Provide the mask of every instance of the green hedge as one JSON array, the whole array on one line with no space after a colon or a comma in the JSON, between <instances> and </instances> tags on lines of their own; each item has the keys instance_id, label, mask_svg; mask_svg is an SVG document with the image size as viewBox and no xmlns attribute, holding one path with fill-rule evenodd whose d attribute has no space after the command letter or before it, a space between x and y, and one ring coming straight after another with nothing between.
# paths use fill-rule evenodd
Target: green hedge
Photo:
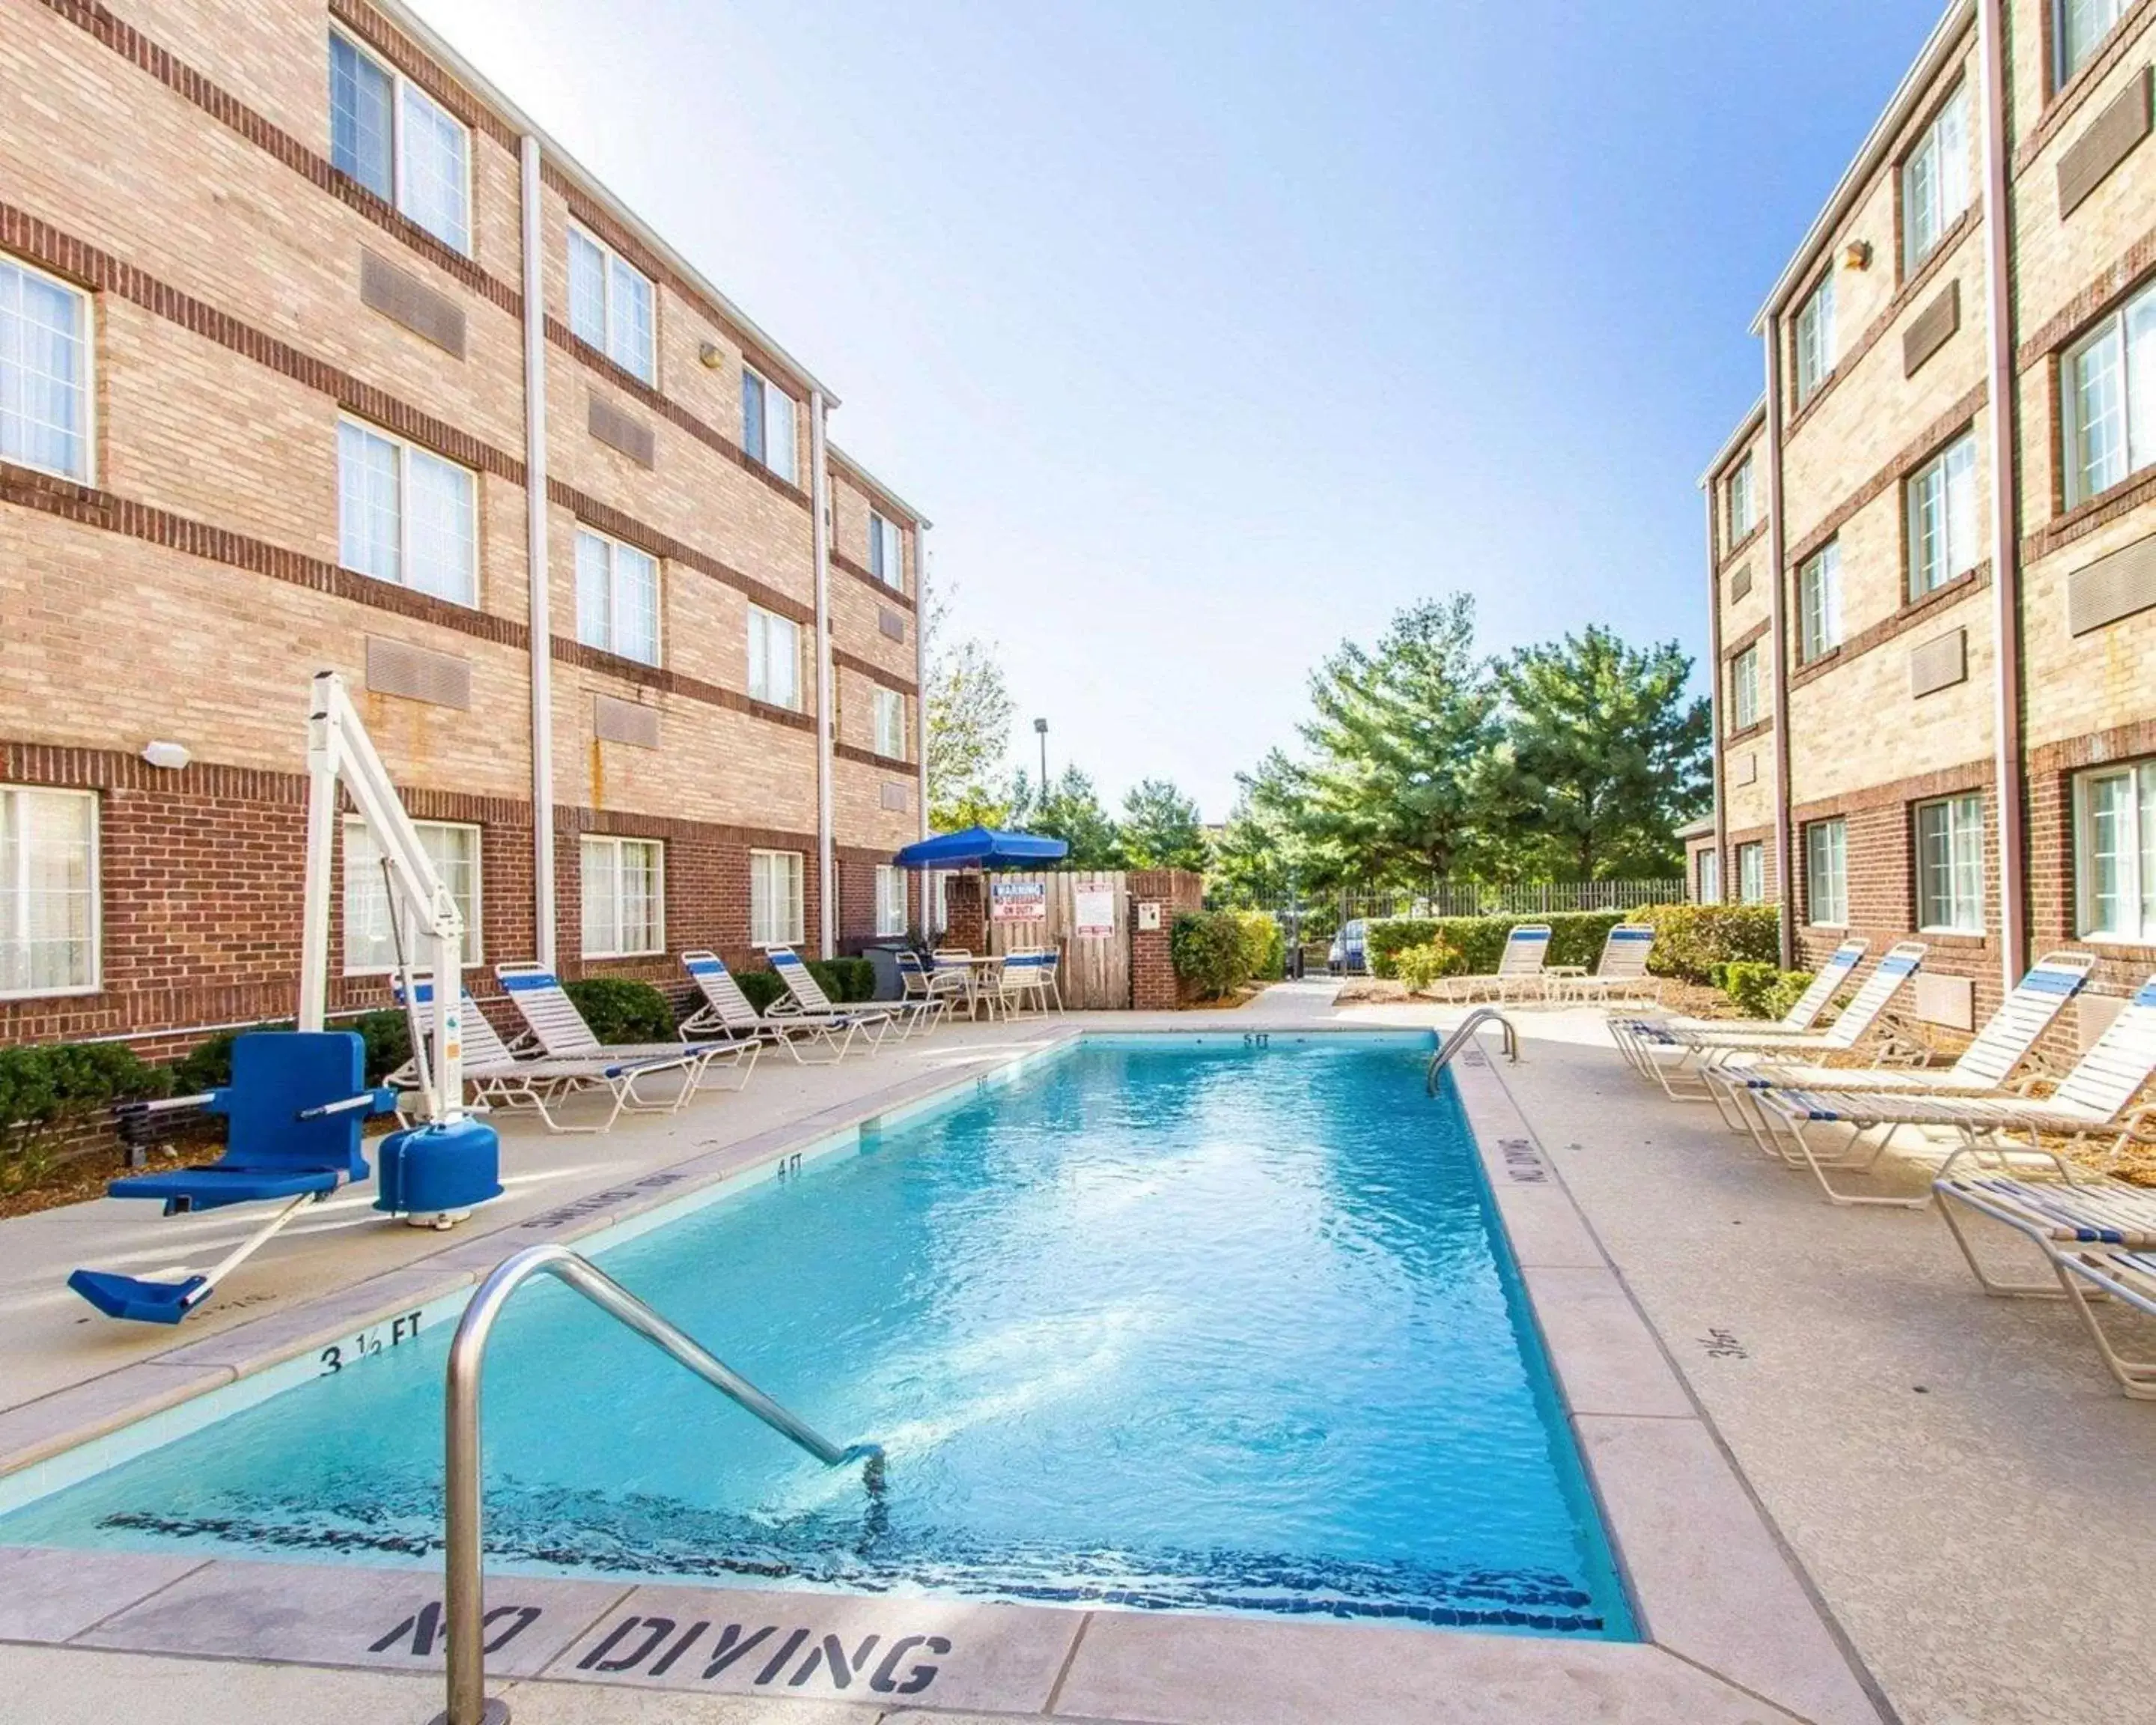
<instances>
[{"instance_id":1,"label":"green hedge","mask_svg":"<svg viewBox=\"0 0 2156 1725\"><path fill-rule=\"evenodd\" d=\"M122 1044L64 1044L0 1048L0 1195L13 1194L42 1181L53 1171L69 1132L117 1103L170 1095L173 1080L168 1069L146 1063Z\"/></svg>"},{"instance_id":2,"label":"green hedge","mask_svg":"<svg viewBox=\"0 0 2156 1725\"><path fill-rule=\"evenodd\" d=\"M827 961L814 959L804 961L811 974L834 1004L852 1004L872 999L875 986L874 963L865 957L840 957ZM767 968L760 970L737 970L733 973L748 999L759 1013L767 1012L772 1005L787 996L783 979L774 971Z\"/></svg>"},{"instance_id":3,"label":"green hedge","mask_svg":"<svg viewBox=\"0 0 2156 1725\"><path fill-rule=\"evenodd\" d=\"M1597 911L1531 916L1430 918L1391 918L1369 923L1366 947L1373 975L1384 979L1398 977L1398 956L1407 949L1440 942L1455 956L1455 967L1444 974L1486 975L1495 973L1510 930L1522 924L1547 923L1553 933L1545 963L1550 965L1578 965L1591 969L1597 964L1609 929L1627 919L1622 911Z\"/></svg>"},{"instance_id":4,"label":"green hedge","mask_svg":"<svg viewBox=\"0 0 2156 1725\"><path fill-rule=\"evenodd\" d=\"M1243 944L1248 978L1266 981L1281 980L1285 974L1285 937L1277 920L1269 913L1248 910L1230 910L1219 913L1235 920Z\"/></svg>"},{"instance_id":5,"label":"green hedge","mask_svg":"<svg viewBox=\"0 0 2156 1725\"><path fill-rule=\"evenodd\" d=\"M629 978L593 976L564 983L564 989L601 1044L617 1045L661 1042L675 1039L677 1018L669 999L651 983Z\"/></svg>"},{"instance_id":6,"label":"green hedge","mask_svg":"<svg viewBox=\"0 0 2156 1725\"><path fill-rule=\"evenodd\" d=\"M1250 942L1237 913L1230 911L1185 913L1176 917L1170 932L1170 958L1179 982L1198 999L1219 999L1229 996L1250 978Z\"/></svg>"},{"instance_id":7,"label":"green hedge","mask_svg":"<svg viewBox=\"0 0 2156 1725\"><path fill-rule=\"evenodd\" d=\"M766 1013L775 1002L785 997L787 992L783 979L773 971L766 969L758 971L737 970L733 973L744 994L759 1014Z\"/></svg>"},{"instance_id":8,"label":"green hedge","mask_svg":"<svg viewBox=\"0 0 2156 1725\"><path fill-rule=\"evenodd\" d=\"M1783 972L1776 963L1750 961L1730 961L1715 964L1710 970L1710 981L1728 996L1747 1017L1770 1019L1783 1017L1815 979L1811 972Z\"/></svg>"},{"instance_id":9,"label":"green hedge","mask_svg":"<svg viewBox=\"0 0 2156 1725\"><path fill-rule=\"evenodd\" d=\"M1648 967L1654 974L1701 983L1710 983L1712 969L1717 963L1742 963L1778 964L1779 955L1779 910L1773 905L1686 904L1652 906L1632 912L1630 920L1654 927L1656 937Z\"/></svg>"},{"instance_id":10,"label":"green hedge","mask_svg":"<svg viewBox=\"0 0 2156 1725\"><path fill-rule=\"evenodd\" d=\"M384 1009L364 1014L352 1020L332 1020L328 1028L357 1031L365 1045L365 1078L369 1084L378 1084L412 1056L408 1020L402 1009ZM266 1021L245 1029L222 1031L203 1041L172 1066L176 1094L189 1095L226 1086L231 1080L233 1044L239 1036L254 1031L287 1031L295 1028L291 1020Z\"/></svg>"}]
</instances>

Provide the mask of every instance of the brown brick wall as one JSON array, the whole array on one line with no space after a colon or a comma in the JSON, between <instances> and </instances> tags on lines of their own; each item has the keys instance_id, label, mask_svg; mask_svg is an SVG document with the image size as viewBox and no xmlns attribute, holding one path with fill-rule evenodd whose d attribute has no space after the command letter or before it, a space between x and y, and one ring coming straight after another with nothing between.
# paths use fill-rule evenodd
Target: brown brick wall
<instances>
[{"instance_id":1,"label":"brown brick wall","mask_svg":"<svg viewBox=\"0 0 2156 1725\"><path fill-rule=\"evenodd\" d=\"M1132 871L1127 878L1127 889L1134 906L1152 901L1161 905L1160 927L1156 932L1137 929L1135 908L1132 914L1132 1008L1139 1011L1173 1009L1181 1001L1181 987L1173 968L1170 947L1173 927L1177 916L1198 911L1203 905L1204 877L1183 870Z\"/></svg>"}]
</instances>

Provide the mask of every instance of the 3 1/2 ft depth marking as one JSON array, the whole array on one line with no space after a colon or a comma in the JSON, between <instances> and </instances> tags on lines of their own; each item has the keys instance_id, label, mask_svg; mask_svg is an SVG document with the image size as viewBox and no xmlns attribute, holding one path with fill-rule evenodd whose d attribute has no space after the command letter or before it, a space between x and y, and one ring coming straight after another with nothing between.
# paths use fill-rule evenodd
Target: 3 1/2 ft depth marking
<instances>
[{"instance_id":1,"label":"3 1/2 ft depth marking","mask_svg":"<svg viewBox=\"0 0 2156 1725\"><path fill-rule=\"evenodd\" d=\"M355 1335L350 1342L330 1345L320 1352L321 1375L331 1375L363 1358L417 1339L421 1328L421 1312L416 1310L393 1319L387 1326L376 1325Z\"/></svg>"}]
</instances>

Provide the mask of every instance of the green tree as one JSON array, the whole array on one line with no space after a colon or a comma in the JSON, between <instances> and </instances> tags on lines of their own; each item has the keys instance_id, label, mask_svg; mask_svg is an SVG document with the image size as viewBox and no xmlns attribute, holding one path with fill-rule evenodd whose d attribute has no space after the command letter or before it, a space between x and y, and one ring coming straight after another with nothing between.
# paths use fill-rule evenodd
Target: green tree
<instances>
[{"instance_id":1,"label":"green tree","mask_svg":"<svg viewBox=\"0 0 2156 1725\"><path fill-rule=\"evenodd\" d=\"M957 831L975 824L1004 825L1010 815L1009 798L993 788L1005 761L1015 708L993 644L978 637L951 638L953 587L935 591L923 625L927 636L927 757L930 822L935 831Z\"/></svg>"},{"instance_id":2,"label":"green tree","mask_svg":"<svg viewBox=\"0 0 2156 1725\"><path fill-rule=\"evenodd\" d=\"M1010 791L1011 823L1020 829L1064 839L1070 848L1065 865L1075 869L1106 870L1124 866L1121 830L1101 803L1092 779L1075 767L1070 767L1046 788L1045 796L1022 770L1016 775Z\"/></svg>"},{"instance_id":3,"label":"green tree","mask_svg":"<svg viewBox=\"0 0 2156 1725\"><path fill-rule=\"evenodd\" d=\"M1121 826L1122 846L1127 866L1136 869L1179 869L1204 873L1209 863L1208 845L1196 803L1168 780L1146 778L1126 795Z\"/></svg>"},{"instance_id":4,"label":"green tree","mask_svg":"<svg viewBox=\"0 0 2156 1725\"><path fill-rule=\"evenodd\" d=\"M1322 894L1342 884L1346 873L1338 854L1314 841L1305 831L1302 773L1281 750L1274 749L1251 772L1237 774L1238 796L1226 824L1213 843L1207 872L1209 898L1222 904L1245 906L1270 905L1297 895Z\"/></svg>"},{"instance_id":5,"label":"green tree","mask_svg":"<svg viewBox=\"0 0 2156 1725\"><path fill-rule=\"evenodd\" d=\"M1682 848L1674 832L1704 801L1708 793L1709 707L1706 700L1687 696L1692 663L1674 641L1635 649L1607 629L1596 624L1560 642L1522 649L1502 666L1499 677L1507 701L1507 768L1503 795L1517 856L1534 860L1545 875L1570 879L1668 876L1682 873Z\"/></svg>"},{"instance_id":6,"label":"green tree","mask_svg":"<svg viewBox=\"0 0 2156 1725\"><path fill-rule=\"evenodd\" d=\"M1475 649L1473 601L1457 595L1409 607L1398 614L1374 649L1346 642L1312 675L1310 691L1316 715L1301 728L1310 759L1292 772L1299 808L1296 821L1305 839L1362 875L1362 884L1419 886L1433 880L1470 873L1493 846L1491 818L1502 777L1500 695L1490 666Z\"/></svg>"}]
</instances>

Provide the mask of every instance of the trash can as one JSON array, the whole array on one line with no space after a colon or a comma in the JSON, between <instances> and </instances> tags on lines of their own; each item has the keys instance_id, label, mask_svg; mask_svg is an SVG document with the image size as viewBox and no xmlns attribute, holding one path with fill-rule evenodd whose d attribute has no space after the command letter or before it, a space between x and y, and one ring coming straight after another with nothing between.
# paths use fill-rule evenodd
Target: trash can
<instances>
[{"instance_id":1,"label":"trash can","mask_svg":"<svg viewBox=\"0 0 2156 1725\"><path fill-rule=\"evenodd\" d=\"M864 954L871 963L875 974L875 988L871 998L877 1001L891 1001L902 999L904 989L897 963L898 955L911 949L902 943L869 946L864 949Z\"/></svg>"}]
</instances>

